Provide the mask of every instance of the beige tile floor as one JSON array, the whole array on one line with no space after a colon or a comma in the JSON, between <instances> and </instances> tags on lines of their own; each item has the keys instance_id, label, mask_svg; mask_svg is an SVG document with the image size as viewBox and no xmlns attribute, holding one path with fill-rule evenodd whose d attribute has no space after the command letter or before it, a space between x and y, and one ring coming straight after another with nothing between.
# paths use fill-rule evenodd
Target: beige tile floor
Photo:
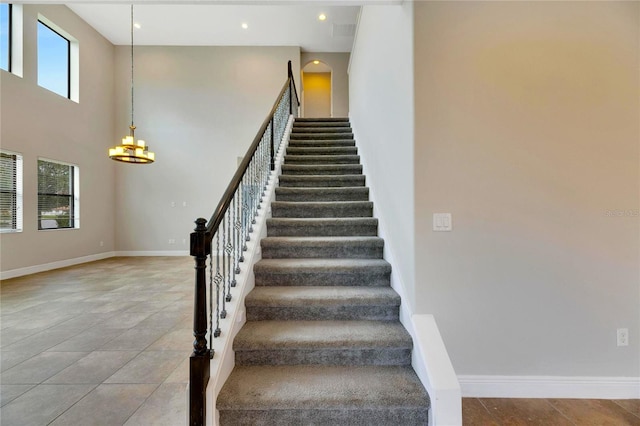
<instances>
[{"instance_id":1,"label":"beige tile floor","mask_svg":"<svg viewBox=\"0 0 640 426\"><path fill-rule=\"evenodd\" d=\"M186 390L188 378L188 363L192 342L193 260L188 257L138 257L134 258L115 258L3 281L0 285L0 422L1 426L52 425L182 425L186 423Z\"/></svg>"}]
</instances>

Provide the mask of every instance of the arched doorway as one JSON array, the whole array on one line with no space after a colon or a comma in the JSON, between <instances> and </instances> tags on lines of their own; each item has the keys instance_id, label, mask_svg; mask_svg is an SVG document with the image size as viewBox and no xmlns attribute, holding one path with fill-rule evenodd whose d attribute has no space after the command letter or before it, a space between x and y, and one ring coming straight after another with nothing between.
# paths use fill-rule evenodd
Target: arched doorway
<instances>
[{"instance_id":1,"label":"arched doorway","mask_svg":"<svg viewBox=\"0 0 640 426\"><path fill-rule=\"evenodd\" d=\"M301 70L302 78L302 117L332 117L332 68L326 64L318 60L313 60L306 64Z\"/></svg>"}]
</instances>

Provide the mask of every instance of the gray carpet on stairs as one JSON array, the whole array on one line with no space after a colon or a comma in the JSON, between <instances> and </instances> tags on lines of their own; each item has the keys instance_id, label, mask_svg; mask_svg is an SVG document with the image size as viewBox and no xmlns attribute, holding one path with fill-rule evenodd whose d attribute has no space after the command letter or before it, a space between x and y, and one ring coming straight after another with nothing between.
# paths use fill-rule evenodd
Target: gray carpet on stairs
<instances>
[{"instance_id":1,"label":"gray carpet on stairs","mask_svg":"<svg viewBox=\"0 0 640 426\"><path fill-rule=\"evenodd\" d=\"M400 298L390 286L391 265L383 259L384 241L377 236L378 220L372 217L373 208L348 119L299 119L295 121L272 207L272 218L267 220L267 237L261 241L262 258L254 267L256 287L245 298L247 321L234 340L236 366L220 392L216 402L222 425L427 425L430 402L428 395L411 366L412 339L399 321Z\"/></svg>"}]
</instances>

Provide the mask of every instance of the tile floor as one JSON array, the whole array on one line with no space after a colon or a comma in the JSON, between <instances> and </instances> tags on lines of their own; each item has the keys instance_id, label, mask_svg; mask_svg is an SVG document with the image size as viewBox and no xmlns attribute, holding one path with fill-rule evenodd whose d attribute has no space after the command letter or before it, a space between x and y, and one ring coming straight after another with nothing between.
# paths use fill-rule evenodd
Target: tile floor
<instances>
[{"instance_id":1,"label":"tile floor","mask_svg":"<svg viewBox=\"0 0 640 426\"><path fill-rule=\"evenodd\" d=\"M109 425L180 426L186 424L186 390L188 378L188 363L192 342L193 262L190 257L156 257L152 258L115 258L3 281L0 285L0 421L1 426L78 425ZM640 426L640 400L607 401L603 400L463 398L464 426L521 425L585 425Z\"/></svg>"},{"instance_id":2,"label":"tile floor","mask_svg":"<svg viewBox=\"0 0 640 426\"><path fill-rule=\"evenodd\" d=\"M156 257L152 258L115 258L3 281L0 288L0 422L3 426L50 425L182 425L186 423L186 392L188 377L188 359L192 346L193 260L188 257Z\"/></svg>"}]
</instances>

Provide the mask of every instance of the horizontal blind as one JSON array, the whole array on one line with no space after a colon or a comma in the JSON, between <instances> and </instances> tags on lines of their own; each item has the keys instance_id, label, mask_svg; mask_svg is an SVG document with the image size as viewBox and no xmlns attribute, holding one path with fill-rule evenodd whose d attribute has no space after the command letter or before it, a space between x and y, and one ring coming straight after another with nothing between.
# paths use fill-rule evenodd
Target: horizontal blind
<instances>
[{"instance_id":1,"label":"horizontal blind","mask_svg":"<svg viewBox=\"0 0 640 426\"><path fill-rule=\"evenodd\" d=\"M39 229L60 228L72 228L74 223L74 207L73 203L74 197L73 191L74 173L74 166L43 160L38 160L38 217Z\"/></svg>"},{"instance_id":2,"label":"horizontal blind","mask_svg":"<svg viewBox=\"0 0 640 426\"><path fill-rule=\"evenodd\" d=\"M0 229L17 229L17 155L3 152L0 152Z\"/></svg>"}]
</instances>

